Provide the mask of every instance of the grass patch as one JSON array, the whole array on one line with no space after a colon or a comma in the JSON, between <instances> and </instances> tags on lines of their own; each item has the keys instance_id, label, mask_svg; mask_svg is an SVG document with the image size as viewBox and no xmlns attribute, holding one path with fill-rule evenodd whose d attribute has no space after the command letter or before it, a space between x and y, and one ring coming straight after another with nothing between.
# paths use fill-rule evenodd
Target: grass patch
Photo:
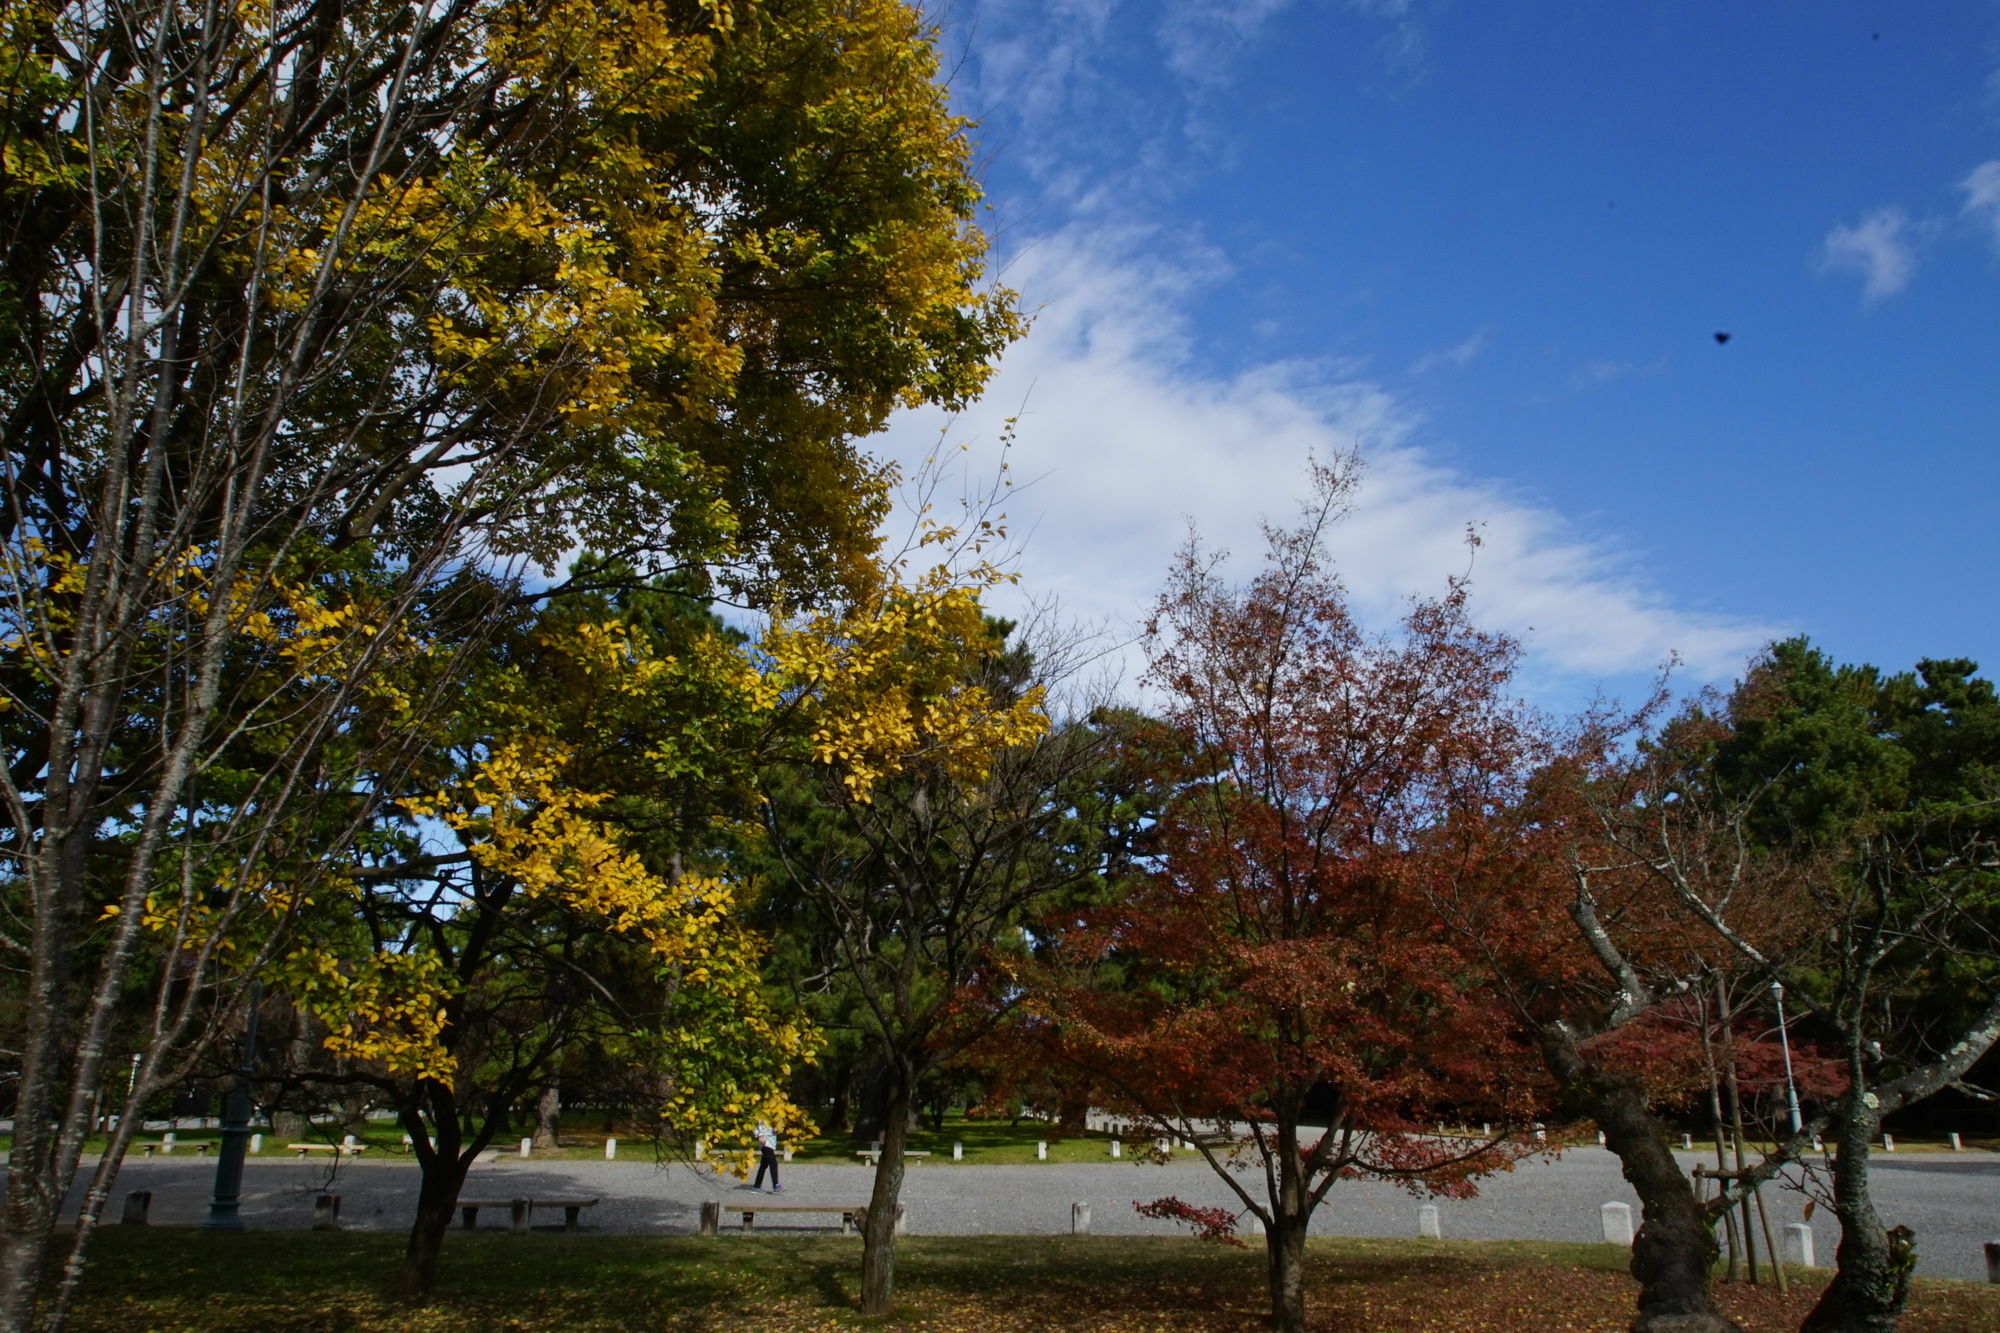
<instances>
[{"instance_id":1,"label":"grass patch","mask_svg":"<svg viewBox=\"0 0 2000 1333\"><path fill-rule=\"evenodd\" d=\"M1005 1119L971 1119L955 1116L946 1118L942 1130L912 1129L908 1138L907 1149L929 1153L925 1166L941 1163L951 1166L953 1143L963 1144L963 1165L1021 1165L1037 1163L1036 1143L1047 1142L1050 1163L1109 1162L1110 1135L1091 1130L1061 1138L1058 1129L1044 1121L1025 1119L1013 1126ZM854 1164L863 1161L855 1153L872 1145L849 1134L823 1134L789 1143L797 1161ZM1123 1141L1123 1155L1127 1159L1149 1148L1149 1141ZM1193 1158L1192 1151L1175 1153L1176 1157Z\"/></svg>"},{"instance_id":2,"label":"grass patch","mask_svg":"<svg viewBox=\"0 0 2000 1333\"><path fill-rule=\"evenodd\" d=\"M75 1321L79 1330L264 1330L293 1333L459 1330L668 1330L672 1333L817 1333L862 1328L958 1333L1253 1333L1264 1310L1262 1252L1206 1245L1184 1238L1062 1237L910 1238L899 1249L898 1310L885 1320L863 1320L854 1312L860 1252L857 1240L831 1237L647 1237L454 1232L447 1242L436 1298L421 1310L398 1306L382 1294L403 1249L401 1236L351 1233L211 1233L193 1229L108 1228L94 1244L92 1270ZM1617 1251L1592 1245L1326 1239L1311 1244L1306 1289L1313 1326L1331 1333L1528 1333L1615 1333L1630 1323L1632 1287ZM2000 1288L1920 1280L1905 1333L1941 1333L2000 1326ZM1785 1302L1769 1289L1726 1288L1729 1310L1751 1330L1794 1329L1826 1275L1802 1277Z\"/></svg>"}]
</instances>

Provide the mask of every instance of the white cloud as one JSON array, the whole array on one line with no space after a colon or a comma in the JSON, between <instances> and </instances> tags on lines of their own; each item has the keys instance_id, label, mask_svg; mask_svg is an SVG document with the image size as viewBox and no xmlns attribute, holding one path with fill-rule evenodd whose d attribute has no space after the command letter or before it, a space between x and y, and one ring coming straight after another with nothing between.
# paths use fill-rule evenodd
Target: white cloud
<instances>
[{"instance_id":1,"label":"white cloud","mask_svg":"<svg viewBox=\"0 0 2000 1333\"><path fill-rule=\"evenodd\" d=\"M1910 221L1902 207L1890 206L1875 210L1854 225L1837 224L1825 238L1821 263L1824 270L1855 272L1864 278L1863 301L1870 304L1901 292L1909 282L1914 266L1914 253L1909 237Z\"/></svg>"},{"instance_id":2,"label":"white cloud","mask_svg":"<svg viewBox=\"0 0 2000 1333\"><path fill-rule=\"evenodd\" d=\"M1966 195L1963 212L1981 223L1991 231L1994 245L2000 249L2000 158L1981 163L1958 186Z\"/></svg>"},{"instance_id":3,"label":"white cloud","mask_svg":"<svg viewBox=\"0 0 2000 1333\"><path fill-rule=\"evenodd\" d=\"M1476 358L1484 348L1486 336L1485 331L1481 330L1450 347L1426 353L1420 356L1412 363L1409 372L1411 376L1420 376L1445 367L1463 367Z\"/></svg>"},{"instance_id":4,"label":"white cloud","mask_svg":"<svg viewBox=\"0 0 2000 1333\"><path fill-rule=\"evenodd\" d=\"M1215 280L1216 257L1160 258L1168 243L1158 233L1072 230L1046 238L1015 262L1007 276L1040 311L1033 332L1006 357L983 403L953 429L956 438L977 442L997 438L1003 418L1019 415L1011 475L1028 483L1008 504L1016 532L1029 534L1021 566L1024 594L1054 595L1071 615L1130 627L1144 616L1192 517L1211 546L1230 548L1246 573L1261 552L1260 521L1290 521L1303 488L1306 459L1359 446L1367 469L1355 511L1331 542L1343 580L1371 620L1388 624L1414 594L1436 593L1468 564L1463 539L1469 523L1481 526L1473 593L1481 621L1525 637L1533 671L1577 681L1647 672L1675 652L1701 680L1728 678L1781 627L1679 607L1653 588L1631 559L1504 483L1455 471L1432 460L1418 442L1422 420L1413 406L1342 365L1275 361L1229 377L1204 372L1197 362L1177 302L1194 285ZM911 461L935 449L938 419L913 415L900 420L887 443L892 454Z\"/></svg>"}]
</instances>

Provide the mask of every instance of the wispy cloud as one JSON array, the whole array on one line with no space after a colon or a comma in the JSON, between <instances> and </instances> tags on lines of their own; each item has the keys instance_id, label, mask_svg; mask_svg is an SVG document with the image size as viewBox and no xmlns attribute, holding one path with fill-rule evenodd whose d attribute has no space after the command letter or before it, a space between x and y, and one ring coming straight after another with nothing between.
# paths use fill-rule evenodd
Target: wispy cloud
<instances>
[{"instance_id":1,"label":"wispy cloud","mask_svg":"<svg viewBox=\"0 0 2000 1333\"><path fill-rule=\"evenodd\" d=\"M1466 366L1478 356L1485 347L1486 331L1480 330L1453 346L1428 352L1420 356L1411 364L1409 371L1410 376L1421 376L1436 370L1449 367L1454 368Z\"/></svg>"},{"instance_id":2,"label":"wispy cloud","mask_svg":"<svg viewBox=\"0 0 2000 1333\"><path fill-rule=\"evenodd\" d=\"M1912 276L1915 260L1908 215L1900 206L1888 206L1873 211L1855 225L1837 224L1825 238L1822 254L1822 270L1857 273L1863 278L1863 302L1874 303L1903 291Z\"/></svg>"},{"instance_id":3,"label":"wispy cloud","mask_svg":"<svg viewBox=\"0 0 2000 1333\"><path fill-rule=\"evenodd\" d=\"M1463 538L1469 524L1481 526L1473 594L1482 622L1523 635L1538 672L1575 682L1646 673L1673 652L1699 680L1727 678L1781 626L1679 606L1652 585L1635 559L1505 482L1448 468L1425 452L1420 408L1341 364L1275 361L1229 376L1204 371L1192 353L1180 307L1189 290L1216 278L1216 256L1162 257L1172 243L1158 233L1073 229L1046 238L1013 265L1008 279L1042 307L1033 333L1009 353L983 403L954 429L961 439L994 438L1004 417L1020 417L1011 473L1031 482L1010 504L1016 532L1029 532L1022 567L1024 589L1056 596L1071 615L1131 625L1143 616L1191 517L1211 544L1238 551L1246 571L1261 549L1260 522L1289 519L1304 485L1305 460L1358 446L1367 467L1356 511L1334 537L1333 552L1356 602L1379 624L1395 618L1412 594L1435 593L1468 564ZM938 419L913 416L899 422L889 447L906 460L934 450Z\"/></svg>"},{"instance_id":4,"label":"wispy cloud","mask_svg":"<svg viewBox=\"0 0 2000 1333\"><path fill-rule=\"evenodd\" d=\"M1966 196L1962 212L1990 230L1995 249L2000 249L2000 159L1993 159L1978 165L1958 186Z\"/></svg>"}]
</instances>

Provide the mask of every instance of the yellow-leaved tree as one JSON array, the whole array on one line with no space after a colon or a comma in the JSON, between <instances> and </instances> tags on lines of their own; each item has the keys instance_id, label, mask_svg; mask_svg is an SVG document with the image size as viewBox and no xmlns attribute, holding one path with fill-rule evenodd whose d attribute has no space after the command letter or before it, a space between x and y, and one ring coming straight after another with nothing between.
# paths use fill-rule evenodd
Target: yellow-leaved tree
<instances>
[{"instance_id":1,"label":"yellow-leaved tree","mask_svg":"<svg viewBox=\"0 0 2000 1333\"><path fill-rule=\"evenodd\" d=\"M1004 1011L978 997L1004 993L1005 985L988 985L1039 910L1095 873L1094 850L1071 836L1094 795L1084 781L1102 758L1103 728L1050 724L1044 684L1061 671L1060 644L1015 640L1015 627L985 616L980 595L1006 577L983 558L986 546L1005 537L997 525L977 521L923 530L917 552L947 551L939 566L910 576L893 560L870 596L840 611L774 624L762 643L772 688L798 710L798 740L790 752L765 767L759 802L765 837L753 850L772 883L775 915L796 922L828 1011L854 1032L881 1090L880 1151L863 1231L862 1310L887 1313L893 1296L895 1228L910 1117L920 1081L991 1030Z\"/></svg>"},{"instance_id":2,"label":"yellow-leaved tree","mask_svg":"<svg viewBox=\"0 0 2000 1333\"><path fill-rule=\"evenodd\" d=\"M109 1066L141 1054L135 1104L226 1028L256 970L209 955L192 971L143 908L167 886L232 922L264 885L342 865L375 800L408 791L403 764L437 726L436 695L368 716L374 746L345 773L321 764L321 741L346 735L404 621L415 640L454 653L484 633L479 616L429 615L476 571L555 560L579 544L619 553L645 573L699 569L753 603L781 584L810 606L864 578L884 487L858 440L904 402L963 402L1018 325L1007 295L981 288L983 249L962 123L949 114L925 23L905 0L475 0L417 8L397 0L216 5L177 0L0 0L0 250L0 742L9 962L4 1046L22 1053L0 1246L0 1329L36 1323L54 1226ZM296 587L336 613L348 600L326 590L363 570L379 587L365 623L311 627L287 608ZM61 1323L125 1139L96 1174L47 1323ZM348 642L356 652L286 654L254 631L262 611L287 635ZM186 830L230 822L229 855Z\"/></svg>"}]
</instances>

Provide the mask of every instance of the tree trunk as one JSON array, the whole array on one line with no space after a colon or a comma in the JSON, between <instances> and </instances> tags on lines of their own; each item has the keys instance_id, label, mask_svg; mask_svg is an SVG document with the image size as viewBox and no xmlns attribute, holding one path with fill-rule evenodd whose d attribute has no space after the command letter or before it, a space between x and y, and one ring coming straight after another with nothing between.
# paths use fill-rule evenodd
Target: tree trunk
<instances>
[{"instance_id":1,"label":"tree trunk","mask_svg":"<svg viewBox=\"0 0 2000 1333\"><path fill-rule=\"evenodd\" d=\"M1582 1056L1569 1029L1557 1027L1543 1032L1543 1052L1570 1111L1595 1119L1642 1204L1642 1222L1635 1237L1630 1271L1641 1287L1631 1333L1741 1333L1741 1328L1718 1311L1709 1292L1708 1272L1716 1253L1712 1219L1671 1154L1665 1126L1652 1113L1640 1083L1635 1077L1606 1071Z\"/></svg>"},{"instance_id":2,"label":"tree trunk","mask_svg":"<svg viewBox=\"0 0 2000 1333\"><path fill-rule=\"evenodd\" d=\"M1271 1311L1269 1323L1281 1333L1306 1333L1305 1304L1303 1286L1303 1264L1306 1229L1302 1220L1277 1211L1266 1235L1268 1277Z\"/></svg>"},{"instance_id":3,"label":"tree trunk","mask_svg":"<svg viewBox=\"0 0 2000 1333\"><path fill-rule=\"evenodd\" d=\"M1312 1204L1310 1184L1298 1135L1298 1118L1303 1090L1295 1090L1298 1095L1276 1099L1277 1123L1273 1128L1275 1160L1267 1156L1266 1167L1276 1167L1270 1201L1270 1216L1266 1234L1267 1277L1270 1302L1269 1323L1281 1333L1306 1333L1306 1320L1303 1275L1304 1250Z\"/></svg>"},{"instance_id":4,"label":"tree trunk","mask_svg":"<svg viewBox=\"0 0 2000 1333\"><path fill-rule=\"evenodd\" d=\"M866 1316L888 1315L893 1305L895 1222L904 1172L911 1094L907 1080L891 1077L886 1100L881 1152L876 1165L872 1195L863 1227L863 1250L861 1313Z\"/></svg>"},{"instance_id":5,"label":"tree trunk","mask_svg":"<svg viewBox=\"0 0 2000 1333\"><path fill-rule=\"evenodd\" d=\"M434 1143L429 1136L429 1127L413 1107L404 1107L401 1117L404 1129L411 1136L421 1172L418 1206L408 1239L405 1258L392 1283L392 1295L405 1301L420 1302L433 1291L444 1238L451 1224L468 1169L485 1140L479 1137L468 1149L462 1143L456 1114L444 1113L433 1116L437 1132ZM443 1096L447 1112L455 1110ZM442 1100L434 1091L433 1104Z\"/></svg>"},{"instance_id":6,"label":"tree trunk","mask_svg":"<svg viewBox=\"0 0 2000 1333\"><path fill-rule=\"evenodd\" d=\"M561 1105L559 1083L552 1077L549 1083L541 1092L537 1103L533 1147L539 1151L554 1151L559 1147L558 1128Z\"/></svg>"},{"instance_id":7,"label":"tree trunk","mask_svg":"<svg viewBox=\"0 0 2000 1333\"><path fill-rule=\"evenodd\" d=\"M1834 1166L1834 1203L1842 1227L1836 1275L1801 1325L1801 1333L1894 1333L1907 1302L1915 1257L1913 1234L1906 1226L1885 1230L1873 1204L1869 1181L1870 1143L1880 1124L1880 1112L1869 1106L1857 1073L1855 1088L1845 1099Z\"/></svg>"}]
</instances>

